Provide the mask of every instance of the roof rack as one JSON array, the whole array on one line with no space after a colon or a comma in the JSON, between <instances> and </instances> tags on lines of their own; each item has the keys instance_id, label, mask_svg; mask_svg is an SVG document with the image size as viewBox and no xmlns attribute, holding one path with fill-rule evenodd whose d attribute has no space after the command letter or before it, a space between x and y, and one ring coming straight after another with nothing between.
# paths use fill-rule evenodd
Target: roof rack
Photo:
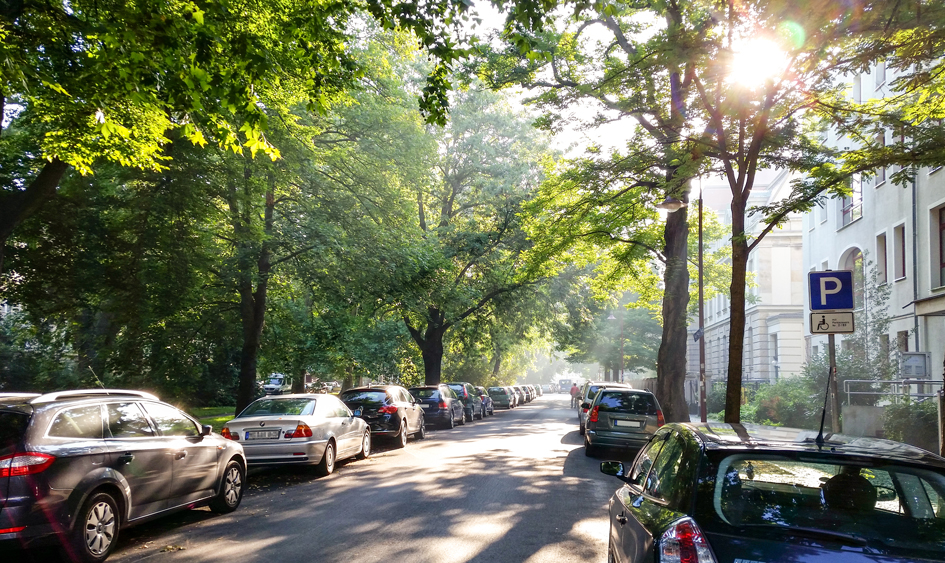
<instances>
[{"instance_id":1,"label":"roof rack","mask_svg":"<svg viewBox=\"0 0 945 563\"><path fill-rule=\"evenodd\" d=\"M100 396L131 396L155 400L159 400L157 396L147 392L132 390L108 389L86 389L80 390L61 391L49 393L38 396L31 401L32 404L51 402L62 399L69 398L76 398Z\"/></svg>"},{"instance_id":2,"label":"roof rack","mask_svg":"<svg viewBox=\"0 0 945 563\"><path fill-rule=\"evenodd\" d=\"M37 393L11 392L0 392L0 398L28 398L39 397L41 394Z\"/></svg>"}]
</instances>

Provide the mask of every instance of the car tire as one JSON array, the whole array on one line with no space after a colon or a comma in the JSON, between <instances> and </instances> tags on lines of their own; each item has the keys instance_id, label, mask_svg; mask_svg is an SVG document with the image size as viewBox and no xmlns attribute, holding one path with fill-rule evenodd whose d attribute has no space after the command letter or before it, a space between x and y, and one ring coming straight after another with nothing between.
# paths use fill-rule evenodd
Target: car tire
<instances>
[{"instance_id":1,"label":"car tire","mask_svg":"<svg viewBox=\"0 0 945 563\"><path fill-rule=\"evenodd\" d=\"M241 502L244 490L245 476L245 471L242 465L236 460L230 460L224 470L218 494L210 501L209 506L212 511L221 514L233 512L237 508Z\"/></svg>"},{"instance_id":2,"label":"car tire","mask_svg":"<svg viewBox=\"0 0 945 563\"><path fill-rule=\"evenodd\" d=\"M597 447L591 445L585 437L584 444L584 449L586 457L596 457L597 451Z\"/></svg>"},{"instance_id":3,"label":"car tire","mask_svg":"<svg viewBox=\"0 0 945 563\"><path fill-rule=\"evenodd\" d=\"M116 546L120 527L121 518L116 500L111 494L102 491L92 494L88 500L83 504L77 518L69 540L71 551L66 559L72 561L79 561L85 563L98 563L106 560Z\"/></svg>"},{"instance_id":4,"label":"car tire","mask_svg":"<svg viewBox=\"0 0 945 563\"><path fill-rule=\"evenodd\" d=\"M448 420L446 424L446 428L449 429L453 429L455 426L455 420L452 411L450 411Z\"/></svg>"},{"instance_id":5,"label":"car tire","mask_svg":"<svg viewBox=\"0 0 945 563\"><path fill-rule=\"evenodd\" d=\"M321 476L328 476L333 472L335 463L335 442L330 439L326 446L322 459L315 468L316 473Z\"/></svg>"},{"instance_id":6,"label":"car tire","mask_svg":"<svg viewBox=\"0 0 945 563\"><path fill-rule=\"evenodd\" d=\"M614 543L610 542L608 544L608 551L607 562L610 563L617 563L617 562L614 549L613 544Z\"/></svg>"},{"instance_id":7,"label":"car tire","mask_svg":"<svg viewBox=\"0 0 945 563\"><path fill-rule=\"evenodd\" d=\"M470 409L467 411L464 410L464 420L465 420L469 422L473 422L474 420L474 415L472 409Z\"/></svg>"},{"instance_id":8,"label":"car tire","mask_svg":"<svg viewBox=\"0 0 945 563\"><path fill-rule=\"evenodd\" d=\"M401 430L396 438L397 441L395 445L398 448L405 448L407 444L408 436L408 428L406 419L402 419L401 424Z\"/></svg>"},{"instance_id":9,"label":"car tire","mask_svg":"<svg viewBox=\"0 0 945 563\"><path fill-rule=\"evenodd\" d=\"M458 423L458 425L465 425L466 420L465 411L464 409L462 415Z\"/></svg>"},{"instance_id":10,"label":"car tire","mask_svg":"<svg viewBox=\"0 0 945 563\"><path fill-rule=\"evenodd\" d=\"M425 426L425 419L421 415L419 429L415 434L415 438L420 439L420 440L425 439L426 435Z\"/></svg>"},{"instance_id":11,"label":"car tire","mask_svg":"<svg viewBox=\"0 0 945 563\"><path fill-rule=\"evenodd\" d=\"M357 459L362 460L369 458L371 454L372 440L370 430L366 429L363 435L362 440L362 446L361 451L356 455Z\"/></svg>"},{"instance_id":12,"label":"car tire","mask_svg":"<svg viewBox=\"0 0 945 563\"><path fill-rule=\"evenodd\" d=\"M579 430L579 434L583 436L585 435L585 428L584 424L580 424Z\"/></svg>"}]
</instances>

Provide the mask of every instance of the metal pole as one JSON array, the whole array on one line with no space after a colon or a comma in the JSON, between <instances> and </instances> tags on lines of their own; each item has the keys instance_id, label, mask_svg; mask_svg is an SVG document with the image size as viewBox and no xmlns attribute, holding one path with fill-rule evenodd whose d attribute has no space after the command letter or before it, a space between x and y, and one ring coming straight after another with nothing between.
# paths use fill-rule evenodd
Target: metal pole
<instances>
[{"instance_id":1,"label":"metal pole","mask_svg":"<svg viewBox=\"0 0 945 563\"><path fill-rule=\"evenodd\" d=\"M620 320L620 350L619 375L617 381L624 383L624 319L625 309L622 313Z\"/></svg>"},{"instance_id":2,"label":"metal pole","mask_svg":"<svg viewBox=\"0 0 945 563\"><path fill-rule=\"evenodd\" d=\"M704 308L703 254L703 198L700 175L700 194L698 202L698 220L699 224L698 243L698 258L699 324L699 329L702 333L699 342L699 367L700 407L700 419L703 423L707 422L706 385L705 358Z\"/></svg>"},{"instance_id":3,"label":"metal pole","mask_svg":"<svg viewBox=\"0 0 945 563\"><path fill-rule=\"evenodd\" d=\"M945 456L945 389L943 389L938 391L937 395L938 417L939 454L940 455Z\"/></svg>"},{"instance_id":4,"label":"metal pole","mask_svg":"<svg viewBox=\"0 0 945 563\"><path fill-rule=\"evenodd\" d=\"M840 433L840 411L837 387L836 361L835 340L835 335L831 332L828 336L828 344L830 368L828 374L828 385L830 398L832 431L835 433Z\"/></svg>"}]
</instances>

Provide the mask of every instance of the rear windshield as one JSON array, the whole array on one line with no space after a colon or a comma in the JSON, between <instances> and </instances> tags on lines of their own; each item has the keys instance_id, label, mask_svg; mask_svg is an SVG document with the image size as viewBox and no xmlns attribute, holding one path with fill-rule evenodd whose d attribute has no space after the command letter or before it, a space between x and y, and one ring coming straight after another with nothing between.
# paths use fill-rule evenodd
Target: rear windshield
<instances>
[{"instance_id":1,"label":"rear windshield","mask_svg":"<svg viewBox=\"0 0 945 563\"><path fill-rule=\"evenodd\" d=\"M439 391L436 389L412 389L408 391L415 397L419 399L439 399Z\"/></svg>"},{"instance_id":2,"label":"rear windshield","mask_svg":"<svg viewBox=\"0 0 945 563\"><path fill-rule=\"evenodd\" d=\"M887 550L891 548L941 554L945 549L945 470L896 465L880 460L870 463L858 458L847 463L837 456L821 458L805 454L765 455L750 452L724 456L714 451L705 467L698 495L696 519L710 531L749 529L752 536L798 533L813 529L843 537L854 537L866 542L865 551Z\"/></svg>"},{"instance_id":3,"label":"rear windshield","mask_svg":"<svg viewBox=\"0 0 945 563\"><path fill-rule=\"evenodd\" d=\"M263 398L251 404L237 416L242 417L272 415L285 415L302 416L311 415L314 411L316 399L306 398L286 398L282 399L274 398Z\"/></svg>"},{"instance_id":4,"label":"rear windshield","mask_svg":"<svg viewBox=\"0 0 945 563\"><path fill-rule=\"evenodd\" d=\"M460 384L449 384L448 387L453 390L459 395L463 395L466 393L464 392L465 388L464 385Z\"/></svg>"},{"instance_id":5,"label":"rear windshield","mask_svg":"<svg viewBox=\"0 0 945 563\"><path fill-rule=\"evenodd\" d=\"M383 404L387 396L386 392L382 390L363 390L361 391L350 391L341 395L341 400L347 402L352 402L368 404Z\"/></svg>"},{"instance_id":6,"label":"rear windshield","mask_svg":"<svg viewBox=\"0 0 945 563\"><path fill-rule=\"evenodd\" d=\"M603 391L601 395L598 405L600 412L611 412L628 414L657 416L657 409L654 396L647 394L629 393L625 393L609 391Z\"/></svg>"},{"instance_id":7,"label":"rear windshield","mask_svg":"<svg viewBox=\"0 0 945 563\"><path fill-rule=\"evenodd\" d=\"M22 441L28 425L29 420L29 416L23 412L0 411L0 456L8 455L13 453L17 445Z\"/></svg>"},{"instance_id":8,"label":"rear windshield","mask_svg":"<svg viewBox=\"0 0 945 563\"><path fill-rule=\"evenodd\" d=\"M488 393L491 394L502 395L506 395L507 393L505 389L500 387L491 387L488 389Z\"/></svg>"}]
</instances>

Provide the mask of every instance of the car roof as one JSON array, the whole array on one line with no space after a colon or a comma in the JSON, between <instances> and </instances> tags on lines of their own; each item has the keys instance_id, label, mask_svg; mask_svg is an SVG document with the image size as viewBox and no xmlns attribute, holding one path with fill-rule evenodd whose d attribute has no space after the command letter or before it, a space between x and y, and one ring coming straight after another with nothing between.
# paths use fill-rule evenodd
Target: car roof
<instances>
[{"instance_id":1,"label":"car roof","mask_svg":"<svg viewBox=\"0 0 945 563\"><path fill-rule=\"evenodd\" d=\"M372 385L368 386L354 387L344 390L343 392L346 393L350 391L367 391L372 390L381 391L385 391L392 388L403 388L401 385L385 384L382 385Z\"/></svg>"},{"instance_id":2,"label":"car roof","mask_svg":"<svg viewBox=\"0 0 945 563\"><path fill-rule=\"evenodd\" d=\"M818 431L781 427L775 427L751 424L707 423L678 423L670 426L681 426L695 432L705 445L707 450L733 450L811 452L887 459L907 463L917 463L945 468L945 458L911 445L879 438L853 436L825 432L823 446L818 446L816 442Z\"/></svg>"}]
</instances>

